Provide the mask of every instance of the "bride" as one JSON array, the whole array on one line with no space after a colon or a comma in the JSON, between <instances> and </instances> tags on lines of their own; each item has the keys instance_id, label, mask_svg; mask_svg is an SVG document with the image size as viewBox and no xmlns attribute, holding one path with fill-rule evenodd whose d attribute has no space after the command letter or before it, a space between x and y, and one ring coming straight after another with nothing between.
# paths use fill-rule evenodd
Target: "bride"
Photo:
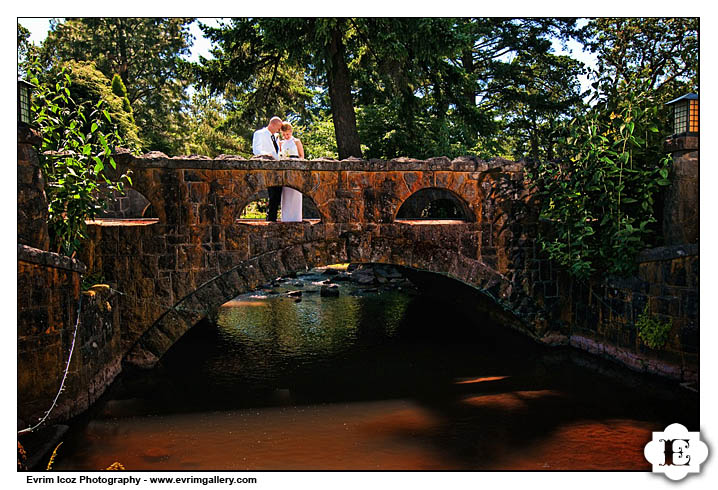
<instances>
[{"instance_id":1,"label":"bride","mask_svg":"<svg viewBox=\"0 0 718 490\"><path fill-rule=\"evenodd\" d=\"M283 187L281 197L281 222L302 222L302 194L298 191L289 187ZM284 122L280 129L282 137L280 141L280 154L282 157L297 158L304 158L304 151L302 143L298 138L294 138L292 134L293 130L292 125L288 122Z\"/></svg>"}]
</instances>

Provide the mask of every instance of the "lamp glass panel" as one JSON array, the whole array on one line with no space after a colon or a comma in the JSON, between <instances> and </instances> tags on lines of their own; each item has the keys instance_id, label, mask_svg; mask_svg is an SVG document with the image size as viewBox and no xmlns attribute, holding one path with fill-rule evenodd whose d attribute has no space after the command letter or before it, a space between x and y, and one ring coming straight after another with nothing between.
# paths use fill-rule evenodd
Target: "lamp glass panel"
<instances>
[{"instance_id":1,"label":"lamp glass panel","mask_svg":"<svg viewBox=\"0 0 718 490\"><path fill-rule=\"evenodd\" d=\"M681 102L674 105L674 129L673 134L679 134L684 133L688 130L687 126L689 121L689 103Z\"/></svg>"},{"instance_id":2,"label":"lamp glass panel","mask_svg":"<svg viewBox=\"0 0 718 490\"><path fill-rule=\"evenodd\" d=\"M689 123L690 125L687 131L697 133L699 130L699 111L698 100L690 100L690 112Z\"/></svg>"},{"instance_id":3,"label":"lamp glass panel","mask_svg":"<svg viewBox=\"0 0 718 490\"><path fill-rule=\"evenodd\" d=\"M25 87L20 87L20 112L19 116L21 121L30 124L30 111L29 90Z\"/></svg>"}]
</instances>

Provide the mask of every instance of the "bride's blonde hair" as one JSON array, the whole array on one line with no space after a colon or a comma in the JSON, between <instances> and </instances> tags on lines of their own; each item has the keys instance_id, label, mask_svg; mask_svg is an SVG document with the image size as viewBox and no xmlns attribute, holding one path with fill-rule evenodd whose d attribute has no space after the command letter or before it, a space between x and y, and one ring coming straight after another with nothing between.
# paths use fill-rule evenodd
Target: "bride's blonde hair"
<instances>
[{"instance_id":1,"label":"bride's blonde hair","mask_svg":"<svg viewBox=\"0 0 718 490\"><path fill-rule=\"evenodd\" d=\"M280 130L281 131L293 130L292 124L288 122L284 122L281 127Z\"/></svg>"}]
</instances>

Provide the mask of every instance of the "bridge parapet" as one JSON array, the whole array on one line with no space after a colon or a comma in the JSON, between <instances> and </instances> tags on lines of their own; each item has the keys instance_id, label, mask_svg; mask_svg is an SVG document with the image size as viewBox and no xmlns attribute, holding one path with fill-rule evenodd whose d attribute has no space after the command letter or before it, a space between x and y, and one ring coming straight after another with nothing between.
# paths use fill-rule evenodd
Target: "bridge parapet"
<instances>
[{"instance_id":1,"label":"bridge parapet","mask_svg":"<svg viewBox=\"0 0 718 490\"><path fill-rule=\"evenodd\" d=\"M116 156L122 170L132 170L133 188L149 199L160 222L178 224L231 223L254 195L272 186L292 187L307 195L316 205L323 222L393 222L400 206L409 196L422 189L431 188L446 189L465 203L473 221L483 221L484 204L489 196L495 202L506 189L507 185L517 191L527 194L524 184L524 164L498 159L487 162L471 157L463 157L452 160L444 157L424 160L402 158L388 161L351 159L341 160L299 160L245 159L241 157L223 156L213 159L202 157L169 157L157 152L136 157L126 153ZM507 197L513 201L521 197L515 195Z\"/></svg>"}]
</instances>

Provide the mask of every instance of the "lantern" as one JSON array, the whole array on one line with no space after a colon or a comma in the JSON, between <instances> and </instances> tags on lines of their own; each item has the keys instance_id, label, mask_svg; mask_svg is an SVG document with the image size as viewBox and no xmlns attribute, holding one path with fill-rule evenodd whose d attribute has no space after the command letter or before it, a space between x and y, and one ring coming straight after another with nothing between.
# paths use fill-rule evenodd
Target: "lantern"
<instances>
[{"instance_id":1,"label":"lantern","mask_svg":"<svg viewBox=\"0 0 718 490\"><path fill-rule=\"evenodd\" d=\"M698 117L698 94L689 93L665 104L673 108L673 136L694 135L698 133L699 124Z\"/></svg>"},{"instance_id":2,"label":"lantern","mask_svg":"<svg viewBox=\"0 0 718 490\"><path fill-rule=\"evenodd\" d=\"M27 124L31 124L31 118L30 107L32 90L36 86L26 81L18 78L18 100L17 104L18 112L18 121Z\"/></svg>"}]
</instances>

